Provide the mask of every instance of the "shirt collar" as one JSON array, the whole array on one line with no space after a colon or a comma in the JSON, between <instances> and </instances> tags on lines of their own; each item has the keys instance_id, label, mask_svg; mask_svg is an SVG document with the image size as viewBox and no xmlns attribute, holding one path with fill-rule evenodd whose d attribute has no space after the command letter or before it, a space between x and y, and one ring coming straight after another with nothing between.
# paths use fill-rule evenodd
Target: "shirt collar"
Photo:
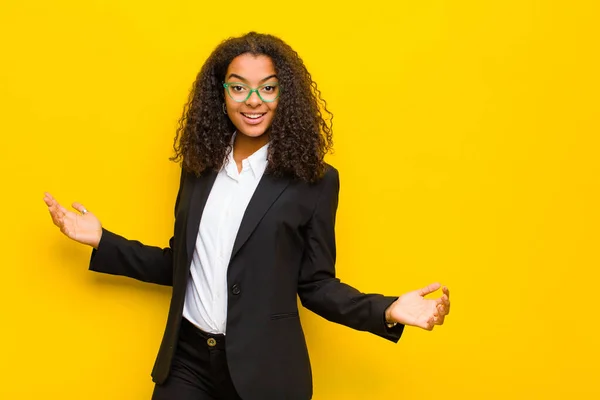
<instances>
[{"instance_id":1,"label":"shirt collar","mask_svg":"<svg viewBox=\"0 0 600 400\"><path fill-rule=\"evenodd\" d=\"M266 168L268 161L267 156L268 158L268 151L269 143L267 143L259 149L257 151L247 158L253 173L255 177L260 177L264 172Z\"/></svg>"},{"instance_id":2,"label":"shirt collar","mask_svg":"<svg viewBox=\"0 0 600 400\"><path fill-rule=\"evenodd\" d=\"M261 177L266 169L268 162L268 154L269 142L263 146L247 158L242 161L243 169L245 164L249 164L251 170L255 178ZM234 172L230 169L235 169L236 174L237 176L237 167L235 161L233 157L233 145L237 132L234 132L231 142L232 149L229 153L226 164L225 163L224 167L230 176L230 172Z\"/></svg>"}]
</instances>

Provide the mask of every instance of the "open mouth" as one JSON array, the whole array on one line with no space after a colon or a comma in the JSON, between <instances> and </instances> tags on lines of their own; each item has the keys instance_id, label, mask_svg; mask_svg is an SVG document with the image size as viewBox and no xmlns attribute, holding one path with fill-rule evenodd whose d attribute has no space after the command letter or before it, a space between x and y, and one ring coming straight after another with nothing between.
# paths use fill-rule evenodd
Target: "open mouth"
<instances>
[{"instance_id":1,"label":"open mouth","mask_svg":"<svg viewBox=\"0 0 600 400\"><path fill-rule=\"evenodd\" d=\"M245 121L250 124L257 124L261 122L262 122L266 113L241 113L241 114L244 118Z\"/></svg>"}]
</instances>

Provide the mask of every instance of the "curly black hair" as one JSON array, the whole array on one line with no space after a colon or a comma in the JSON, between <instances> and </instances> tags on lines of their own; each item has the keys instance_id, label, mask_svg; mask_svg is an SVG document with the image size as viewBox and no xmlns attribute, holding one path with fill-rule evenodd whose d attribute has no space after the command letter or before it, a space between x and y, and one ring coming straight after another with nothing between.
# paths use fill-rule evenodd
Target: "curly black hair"
<instances>
[{"instance_id":1,"label":"curly black hair","mask_svg":"<svg viewBox=\"0 0 600 400\"><path fill-rule=\"evenodd\" d=\"M197 175L208 169L220 170L231 148L231 141L235 128L228 116L223 113L224 93L223 84L228 66L235 57L247 53L254 55L264 55L271 58L282 89L275 115L268 131L270 141L266 173L281 177L285 176L307 182L315 182L323 176L326 168L324 157L333 147L332 130L333 115L327 108L326 103L299 55L282 40L272 35L250 32L240 37L230 38L222 42L208 58L197 76L180 120L174 143L175 154L170 160L182 163L182 168Z\"/></svg>"}]
</instances>

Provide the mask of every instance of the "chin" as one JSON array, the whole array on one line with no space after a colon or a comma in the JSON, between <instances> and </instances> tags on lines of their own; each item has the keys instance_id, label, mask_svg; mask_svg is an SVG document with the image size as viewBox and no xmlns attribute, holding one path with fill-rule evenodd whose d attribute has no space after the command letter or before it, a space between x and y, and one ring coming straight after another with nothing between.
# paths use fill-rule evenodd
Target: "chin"
<instances>
[{"instance_id":1,"label":"chin","mask_svg":"<svg viewBox=\"0 0 600 400\"><path fill-rule=\"evenodd\" d=\"M245 127L243 128L237 128L238 133L251 138L258 138L264 136L267 131L268 130L263 128L257 127L252 127L248 129L249 128Z\"/></svg>"}]
</instances>

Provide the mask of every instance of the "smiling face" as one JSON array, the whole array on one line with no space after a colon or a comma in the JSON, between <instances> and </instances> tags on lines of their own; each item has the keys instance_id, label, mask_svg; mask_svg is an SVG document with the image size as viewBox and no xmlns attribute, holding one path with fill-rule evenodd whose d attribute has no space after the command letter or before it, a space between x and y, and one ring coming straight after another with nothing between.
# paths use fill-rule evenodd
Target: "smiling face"
<instances>
[{"instance_id":1,"label":"smiling face","mask_svg":"<svg viewBox=\"0 0 600 400\"><path fill-rule=\"evenodd\" d=\"M251 93L250 97L244 101L236 102L227 92L226 88L224 94L227 114L239 133L252 138L263 138L268 141L265 133L271 125L278 103L278 98L271 102L264 102L256 92ZM253 89L261 87L260 92L264 99L269 100L269 91L274 90L269 84L277 85L278 81L272 60L268 56L260 55L256 56L246 53L233 59L228 67L225 78L225 83L240 83ZM233 85L229 87L230 93L244 90L244 88Z\"/></svg>"}]
</instances>

